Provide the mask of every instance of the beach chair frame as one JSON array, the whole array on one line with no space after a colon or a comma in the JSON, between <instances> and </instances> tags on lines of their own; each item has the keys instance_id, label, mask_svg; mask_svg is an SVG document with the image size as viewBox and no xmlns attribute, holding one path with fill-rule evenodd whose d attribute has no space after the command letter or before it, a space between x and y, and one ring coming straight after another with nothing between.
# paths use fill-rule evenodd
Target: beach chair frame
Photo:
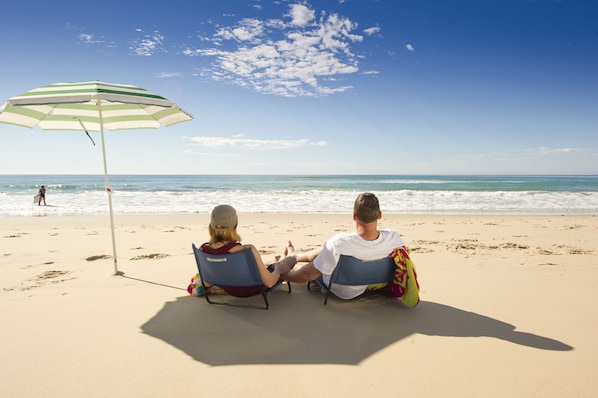
<instances>
[{"instance_id":1,"label":"beach chair frame","mask_svg":"<svg viewBox=\"0 0 598 398\"><path fill-rule=\"evenodd\" d=\"M207 254L193 244L192 246L206 301L210 304L226 305L230 306L261 309L269 309L268 295L282 284L284 280L280 279L275 285L269 288L263 285L258 271L256 262L251 249L244 249L237 252L219 255ZM211 298L205 283L206 282L219 286L262 286L261 295L264 301L264 306L260 306L248 304L238 304L227 301L215 301ZM291 294L291 285L287 281L288 293Z\"/></svg>"},{"instance_id":2,"label":"beach chair frame","mask_svg":"<svg viewBox=\"0 0 598 398\"><path fill-rule=\"evenodd\" d=\"M334 283L341 285L367 285L385 283L392 284L395 272L395 264L391 257L385 257L381 259L370 261L364 261L348 255L341 255L337 264L330 278L330 283L325 284L321 276L314 280L307 283L308 290L311 290L311 285L313 281L325 294L323 305L326 305L328 298L331 293L331 285ZM380 289L388 295L391 288ZM372 292L380 293L379 289Z\"/></svg>"}]
</instances>

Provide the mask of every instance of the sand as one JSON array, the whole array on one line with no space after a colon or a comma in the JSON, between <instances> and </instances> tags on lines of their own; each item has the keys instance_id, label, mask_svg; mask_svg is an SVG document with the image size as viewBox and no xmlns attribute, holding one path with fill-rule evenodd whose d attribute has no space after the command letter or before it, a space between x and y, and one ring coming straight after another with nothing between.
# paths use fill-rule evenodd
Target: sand
<instances>
[{"instance_id":1,"label":"sand","mask_svg":"<svg viewBox=\"0 0 598 398\"><path fill-rule=\"evenodd\" d=\"M290 296L283 289L270 295L270 311L208 305L203 298L189 296L185 288L196 270L190 244L206 241L208 215L164 215L156 216L115 216L118 266L125 276L114 276L108 217L17 217L0 219L0 359L0 397L181 397L205 394L222 397L416 396L421 397L598 397L598 242L598 216L544 216L384 215L380 226L398 230L411 250L421 285L421 304L409 310L399 302L376 296L345 302L333 299L324 307L321 292L308 292L305 285L293 284ZM299 248L314 249L335 232L354 229L350 215L240 214L240 231L244 242L256 244L267 261L282 251L288 238Z\"/></svg>"}]
</instances>

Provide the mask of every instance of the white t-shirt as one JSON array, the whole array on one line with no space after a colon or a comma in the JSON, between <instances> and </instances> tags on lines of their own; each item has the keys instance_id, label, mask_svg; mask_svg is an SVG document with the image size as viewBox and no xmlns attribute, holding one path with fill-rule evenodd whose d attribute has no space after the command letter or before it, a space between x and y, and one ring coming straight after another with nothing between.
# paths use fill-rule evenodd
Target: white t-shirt
<instances>
[{"instance_id":1,"label":"white t-shirt","mask_svg":"<svg viewBox=\"0 0 598 398\"><path fill-rule=\"evenodd\" d=\"M313 264L322 274L324 283L327 285L330 281L330 277L338 262L340 255L349 255L365 261L376 260L388 256L393 249L404 245L403 241L398 233L389 229L379 230L380 234L376 240L368 241L360 237L356 232L348 233L341 233L334 236L325 243L319 255L314 259ZM337 296L344 299L350 299L358 296L365 292L367 285L351 286L332 284L331 291Z\"/></svg>"}]
</instances>

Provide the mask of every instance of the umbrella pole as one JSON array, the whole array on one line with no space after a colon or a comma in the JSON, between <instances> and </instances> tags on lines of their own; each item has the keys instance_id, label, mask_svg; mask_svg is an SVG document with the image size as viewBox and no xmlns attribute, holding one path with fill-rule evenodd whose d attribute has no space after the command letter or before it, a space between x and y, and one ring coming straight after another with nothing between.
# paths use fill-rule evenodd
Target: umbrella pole
<instances>
[{"instance_id":1,"label":"umbrella pole","mask_svg":"<svg viewBox=\"0 0 598 398\"><path fill-rule=\"evenodd\" d=\"M103 126L103 120L100 101L98 99L97 104L99 113L100 125L100 129L102 148L104 171L105 188L108 195L109 209L110 222L113 253L114 267L115 275L122 275L123 273L118 271L116 248L115 232L113 215L112 196L112 190L109 185L108 178L105 144Z\"/></svg>"}]
</instances>

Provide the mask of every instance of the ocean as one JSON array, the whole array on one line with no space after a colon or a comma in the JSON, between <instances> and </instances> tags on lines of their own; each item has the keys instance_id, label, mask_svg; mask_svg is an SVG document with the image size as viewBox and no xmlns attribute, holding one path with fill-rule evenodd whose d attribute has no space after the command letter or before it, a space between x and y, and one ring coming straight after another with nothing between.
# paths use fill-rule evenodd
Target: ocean
<instances>
[{"instance_id":1,"label":"ocean","mask_svg":"<svg viewBox=\"0 0 598 398\"><path fill-rule=\"evenodd\" d=\"M553 214L598 214L598 176L508 176L358 175L111 175L109 180L113 193L112 197L114 213L123 215L148 214L172 214L209 213L217 204L231 204L241 213L351 213L354 199L361 192L373 192L379 197L383 213L396 214ZM37 216L103 215L108 213L108 202L103 175L0 175L0 217ZM33 204L33 198L41 185L46 185L46 206Z\"/></svg>"}]
</instances>

